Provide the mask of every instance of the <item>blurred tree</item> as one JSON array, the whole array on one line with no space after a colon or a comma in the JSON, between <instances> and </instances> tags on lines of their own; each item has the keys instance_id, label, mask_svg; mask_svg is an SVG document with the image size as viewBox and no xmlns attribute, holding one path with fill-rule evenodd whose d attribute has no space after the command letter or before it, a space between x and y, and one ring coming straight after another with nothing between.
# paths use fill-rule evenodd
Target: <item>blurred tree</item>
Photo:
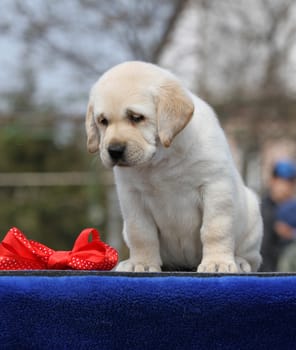
<instances>
[{"instance_id":1,"label":"blurred tree","mask_svg":"<svg viewBox=\"0 0 296 350\"><path fill-rule=\"evenodd\" d=\"M277 120L287 124L295 117L296 109L295 63L296 27L296 2L292 0L251 0L247 1L239 0L190 0L183 16L171 37L171 43L163 51L161 63L182 75L187 76L189 84L197 93L215 107L224 124L234 122L237 118L236 128L232 128L233 132L242 154L242 169L245 176L247 172L249 164L254 161L254 157L258 157L258 152L266 138L270 137L272 129L266 126ZM282 128L282 136L289 137L294 137L293 128ZM280 130L276 128L277 138Z\"/></svg>"},{"instance_id":2,"label":"blurred tree","mask_svg":"<svg viewBox=\"0 0 296 350\"><path fill-rule=\"evenodd\" d=\"M85 153L74 139L67 144L63 145L56 144L53 137L54 129L46 128L42 131L30 132L28 126L17 122L0 129L0 149L5 150L0 159L0 169L5 172L57 172L74 170L83 171L96 171L96 181L88 186L81 186L19 187L0 187L0 218L0 232L2 236L12 226L17 226L26 232L30 238L42 242L58 249L70 249L76 236L83 228L91 226L101 227L102 233L106 232L106 190L100 186L100 173L98 168L99 164L90 165L86 160ZM96 219L91 214L94 202L98 211Z\"/></svg>"},{"instance_id":3,"label":"blurred tree","mask_svg":"<svg viewBox=\"0 0 296 350\"><path fill-rule=\"evenodd\" d=\"M20 72L21 87L17 90L7 94L6 95L9 104L9 108L12 113L18 112L18 109L20 109L22 113L31 113L34 108L35 103L34 102L34 95L36 91L36 83L34 70L31 68L29 63L25 63L27 64L22 65Z\"/></svg>"},{"instance_id":4,"label":"blurred tree","mask_svg":"<svg viewBox=\"0 0 296 350\"><path fill-rule=\"evenodd\" d=\"M218 67L220 75L219 80L226 82L222 99L213 97L213 84L209 84L206 90L216 103L218 111L225 120L238 117L246 120L234 135L242 153L242 173L246 178L249 166L258 157L258 153L270 132L266 126L279 119L283 123L288 123L291 118L295 118L296 108L296 101L293 97L293 86L290 81L294 63L291 54L295 47L296 41L296 26L295 17L296 5L295 1L289 0L278 1L270 0L249 1L247 2L230 0L221 2L214 0L209 2L208 12L209 22L218 37L211 37L212 43L206 56L211 61L215 50L218 50L220 56ZM294 137L293 132L282 127L282 138ZM225 13L223 21L218 13ZM213 61L214 72L218 72ZM213 80L210 76L208 81Z\"/></svg>"},{"instance_id":5,"label":"blurred tree","mask_svg":"<svg viewBox=\"0 0 296 350\"><path fill-rule=\"evenodd\" d=\"M10 0L5 0L0 3L0 23L3 23L0 35L14 39L21 48L22 64L34 66L37 89L34 95L35 104L51 100L51 104L65 111L65 97L76 106L78 101L85 103L85 99L91 85L101 73L113 65L122 61L135 59L156 62L163 47L169 39L169 35L188 0L164 0L160 2L156 0L103 0L99 1L91 0L36 1ZM58 78L60 82L67 82L66 86L55 86L55 96L52 91L45 96L41 91L46 85L54 85L50 80L50 72L60 72ZM73 112L73 107L68 103L66 112Z\"/></svg>"},{"instance_id":6,"label":"blurred tree","mask_svg":"<svg viewBox=\"0 0 296 350\"><path fill-rule=\"evenodd\" d=\"M255 0L245 1L227 0L223 1L213 0L193 0L193 6L200 15L200 26L206 27L201 31L202 35L198 41L195 53L201 65L202 85L206 94L216 100L251 99L265 98L269 96L287 95L289 84L289 73L293 66L291 54L296 42L296 24L295 20L296 4L294 0ZM196 80L199 86L199 76Z\"/></svg>"},{"instance_id":7,"label":"blurred tree","mask_svg":"<svg viewBox=\"0 0 296 350\"><path fill-rule=\"evenodd\" d=\"M0 148L5 150L0 160L0 172L15 172L91 171L96 168L96 181L94 185L77 187L18 187L0 188L1 201L0 206L1 219L0 232L5 233L9 226L15 225L29 233L31 238L62 248L70 244L80 228L91 225L101 227L103 232L107 232L107 220L115 220L114 214L106 213L109 200L114 210L114 195L107 193L108 189L102 185L99 162L93 163L86 157L84 129L81 116L76 127L70 122L80 113L82 104L86 107L86 99L90 86L104 70L117 63L129 59L156 61L187 1L183 0L112 0L61 0L40 1L22 0L2 0L0 4L0 47L2 41L7 49L11 47L18 48L18 60L13 71L18 73L15 84L7 84L13 80L13 73L8 79L0 81L1 96L10 114L7 124L0 128ZM63 118L59 117L63 110Z\"/></svg>"}]
</instances>

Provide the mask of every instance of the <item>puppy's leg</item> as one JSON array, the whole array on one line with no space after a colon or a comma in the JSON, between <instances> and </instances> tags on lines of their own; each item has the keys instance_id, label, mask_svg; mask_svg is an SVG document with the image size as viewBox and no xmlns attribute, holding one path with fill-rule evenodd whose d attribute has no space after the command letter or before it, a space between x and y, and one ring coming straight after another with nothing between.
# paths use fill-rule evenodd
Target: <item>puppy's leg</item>
<instances>
[{"instance_id":1,"label":"puppy's leg","mask_svg":"<svg viewBox=\"0 0 296 350\"><path fill-rule=\"evenodd\" d=\"M234 202L233 191L230 183L225 181L207 185L203 190L203 224L201 230L202 252L202 259L201 263L198 267L198 272L212 272L237 273L238 271L234 256L234 245L235 243L233 233Z\"/></svg>"},{"instance_id":2,"label":"puppy's leg","mask_svg":"<svg viewBox=\"0 0 296 350\"><path fill-rule=\"evenodd\" d=\"M161 272L161 265L162 265L159 253L159 244L157 234L157 232L153 232L151 229L146 231L147 228L143 227L143 221L142 224L138 225L135 223L124 223L124 234L125 240L130 250L130 258L119 263L117 267L116 266L116 271L129 272Z\"/></svg>"},{"instance_id":3,"label":"puppy's leg","mask_svg":"<svg viewBox=\"0 0 296 350\"><path fill-rule=\"evenodd\" d=\"M262 259L260 254L260 250L263 233L263 224L259 206L258 200L253 192L246 188L246 193L248 213L248 224L246 228L246 231L243 236L241 242L239 242L236 254L237 255L236 260L238 265L242 272L256 272L260 266Z\"/></svg>"},{"instance_id":4,"label":"puppy's leg","mask_svg":"<svg viewBox=\"0 0 296 350\"><path fill-rule=\"evenodd\" d=\"M126 193L123 197L123 192L120 195L120 202L124 219L124 228L123 232L126 243L130 250L130 258L124 261L120 262L116 269L117 271L138 272L160 272L162 263L160 255L160 249L157 228L149 211L145 206L140 196L135 193Z\"/></svg>"},{"instance_id":5,"label":"puppy's leg","mask_svg":"<svg viewBox=\"0 0 296 350\"><path fill-rule=\"evenodd\" d=\"M235 257L236 262L241 272L254 272L258 271L262 261L262 257L261 256L260 251L262 232L262 224L261 220L259 220L250 232L246 232L247 239L242 243L237 253L238 256Z\"/></svg>"},{"instance_id":6,"label":"puppy's leg","mask_svg":"<svg viewBox=\"0 0 296 350\"><path fill-rule=\"evenodd\" d=\"M252 269L250 264L249 263L246 259L239 256L236 256L235 259L236 265L237 263L238 270L239 272L246 273L250 273Z\"/></svg>"}]
</instances>

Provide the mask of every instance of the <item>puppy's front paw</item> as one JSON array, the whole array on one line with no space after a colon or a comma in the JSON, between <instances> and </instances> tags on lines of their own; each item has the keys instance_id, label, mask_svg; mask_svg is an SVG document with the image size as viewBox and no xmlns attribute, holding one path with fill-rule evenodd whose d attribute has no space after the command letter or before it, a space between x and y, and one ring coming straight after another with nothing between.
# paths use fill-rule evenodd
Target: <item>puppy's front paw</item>
<instances>
[{"instance_id":1,"label":"puppy's front paw","mask_svg":"<svg viewBox=\"0 0 296 350\"><path fill-rule=\"evenodd\" d=\"M222 259L224 260L218 259L204 259L198 267L197 272L204 273L236 273L240 272L234 260L230 259Z\"/></svg>"},{"instance_id":2,"label":"puppy's front paw","mask_svg":"<svg viewBox=\"0 0 296 350\"><path fill-rule=\"evenodd\" d=\"M243 258L239 257L235 257L235 260L237 265L240 272L245 273L250 273L251 271L251 267L247 260Z\"/></svg>"},{"instance_id":3,"label":"puppy's front paw","mask_svg":"<svg viewBox=\"0 0 296 350\"><path fill-rule=\"evenodd\" d=\"M125 272L161 272L161 270L160 266L151 264L147 264L142 262L134 262L133 260L129 259L127 260L125 260L119 263L116 268L116 271Z\"/></svg>"}]
</instances>

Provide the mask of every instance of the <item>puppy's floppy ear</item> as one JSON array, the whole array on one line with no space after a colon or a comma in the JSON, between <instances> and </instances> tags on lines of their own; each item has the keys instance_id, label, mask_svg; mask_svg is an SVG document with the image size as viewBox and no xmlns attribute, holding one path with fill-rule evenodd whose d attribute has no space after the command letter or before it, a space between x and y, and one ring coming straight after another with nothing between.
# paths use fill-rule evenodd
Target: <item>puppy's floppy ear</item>
<instances>
[{"instance_id":1,"label":"puppy's floppy ear","mask_svg":"<svg viewBox=\"0 0 296 350\"><path fill-rule=\"evenodd\" d=\"M182 87L178 81L173 79L167 81L159 87L156 97L157 108L158 128L158 132L160 140L163 146L168 147L170 146L173 139L187 124L190 120L194 111L194 105L190 97Z\"/></svg>"},{"instance_id":2,"label":"puppy's floppy ear","mask_svg":"<svg viewBox=\"0 0 296 350\"><path fill-rule=\"evenodd\" d=\"M94 153L98 151L99 147L99 136L98 129L95 123L93 113L93 104L90 97L87 109L85 125L86 129L87 137L87 146L88 150L90 153Z\"/></svg>"}]
</instances>

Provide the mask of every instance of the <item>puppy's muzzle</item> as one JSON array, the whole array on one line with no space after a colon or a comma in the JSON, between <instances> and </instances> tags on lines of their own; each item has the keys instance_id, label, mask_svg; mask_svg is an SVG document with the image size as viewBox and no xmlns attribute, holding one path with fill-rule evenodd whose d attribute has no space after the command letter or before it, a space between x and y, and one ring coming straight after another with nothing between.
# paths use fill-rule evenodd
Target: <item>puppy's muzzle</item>
<instances>
[{"instance_id":1,"label":"puppy's muzzle","mask_svg":"<svg viewBox=\"0 0 296 350\"><path fill-rule=\"evenodd\" d=\"M123 160L126 147L126 145L125 144L115 143L117 144L113 144L109 145L108 150L109 155L113 162L117 162L121 160Z\"/></svg>"}]
</instances>

